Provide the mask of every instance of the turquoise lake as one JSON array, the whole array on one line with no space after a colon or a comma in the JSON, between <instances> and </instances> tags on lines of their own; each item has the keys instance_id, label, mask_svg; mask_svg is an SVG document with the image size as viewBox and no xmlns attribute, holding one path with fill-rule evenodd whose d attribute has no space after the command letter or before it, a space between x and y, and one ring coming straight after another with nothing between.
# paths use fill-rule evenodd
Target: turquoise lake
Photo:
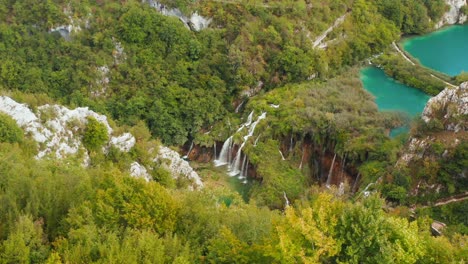
<instances>
[{"instance_id":1,"label":"turquoise lake","mask_svg":"<svg viewBox=\"0 0 468 264\"><path fill-rule=\"evenodd\" d=\"M403 42L403 48L415 58L419 60L422 65L452 76L458 75L463 71L468 72L468 25L458 26L451 26L424 36L411 38Z\"/></svg>"},{"instance_id":2,"label":"turquoise lake","mask_svg":"<svg viewBox=\"0 0 468 264\"><path fill-rule=\"evenodd\" d=\"M404 112L412 118L420 114L423 110L430 96L419 90L405 85L396 81L385 74L383 70L375 67L369 67L362 70L361 71L360 77L365 89L375 97L375 101L380 111L395 111ZM394 136L407 131L408 127L399 127L401 128L396 128L391 131L390 136Z\"/></svg>"}]
</instances>

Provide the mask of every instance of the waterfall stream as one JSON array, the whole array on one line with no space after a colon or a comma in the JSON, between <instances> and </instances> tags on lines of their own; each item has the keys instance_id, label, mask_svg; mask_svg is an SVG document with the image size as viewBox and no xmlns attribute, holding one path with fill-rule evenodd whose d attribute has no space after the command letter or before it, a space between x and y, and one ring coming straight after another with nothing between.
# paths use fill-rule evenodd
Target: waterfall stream
<instances>
[{"instance_id":1,"label":"waterfall stream","mask_svg":"<svg viewBox=\"0 0 468 264\"><path fill-rule=\"evenodd\" d=\"M329 187L331 183L333 169L336 157L336 152L332 161L332 164L331 164L328 176L326 183L326 186Z\"/></svg>"},{"instance_id":2,"label":"waterfall stream","mask_svg":"<svg viewBox=\"0 0 468 264\"><path fill-rule=\"evenodd\" d=\"M221 150L220 154L218 158L214 160L214 163L216 167L228 164L230 164L230 158L232 150L232 142L233 138L231 135L224 143Z\"/></svg>"},{"instance_id":3,"label":"waterfall stream","mask_svg":"<svg viewBox=\"0 0 468 264\"><path fill-rule=\"evenodd\" d=\"M252 111L248 116L246 122L242 124L239 128L235 133L240 133L244 128L248 128L247 134L243 137L243 141L237 151L235 155L234 159L232 159L233 155L233 150L234 144L233 139L234 135L230 136L224 143L221 151L218 158L213 161L216 167L225 165L229 165L227 169L230 176L235 176L239 175L239 179L245 179L243 182L247 184L248 164L248 158L245 154L242 160L242 151L248 139L254 135L255 129L257 125L261 120L266 118L266 112L264 112L253 121L253 116L254 112ZM258 136L256 140L258 140Z\"/></svg>"},{"instance_id":4,"label":"waterfall stream","mask_svg":"<svg viewBox=\"0 0 468 264\"><path fill-rule=\"evenodd\" d=\"M193 148L194 144L193 139L190 146L190 147L186 155L181 158L185 159L188 159Z\"/></svg>"}]
</instances>

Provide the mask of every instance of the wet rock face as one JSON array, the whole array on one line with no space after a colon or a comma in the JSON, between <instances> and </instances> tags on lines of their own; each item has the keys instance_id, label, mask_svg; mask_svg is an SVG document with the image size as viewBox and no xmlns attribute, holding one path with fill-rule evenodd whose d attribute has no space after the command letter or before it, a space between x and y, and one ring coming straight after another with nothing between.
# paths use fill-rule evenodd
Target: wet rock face
<instances>
[{"instance_id":1,"label":"wet rock face","mask_svg":"<svg viewBox=\"0 0 468 264\"><path fill-rule=\"evenodd\" d=\"M214 151L213 147L210 148L206 147L202 147L198 145L195 145L188 154L188 158L190 161L194 161L198 162L207 163L215 159L214 155Z\"/></svg>"},{"instance_id":2,"label":"wet rock face","mask_svg":"<svg viewBox=\"0 0 468 264\"><path fill-rule=\"evenodd\" d=\"M440 21L436 24L436 28L439 28L445 25L462 24L466 22L467 20L467 15L463 14L462 15L461 9L462 7L467 5L467 0L445 0L446 4L449 6L449 10L445 13Z\"/></svg>"}]
</instances>

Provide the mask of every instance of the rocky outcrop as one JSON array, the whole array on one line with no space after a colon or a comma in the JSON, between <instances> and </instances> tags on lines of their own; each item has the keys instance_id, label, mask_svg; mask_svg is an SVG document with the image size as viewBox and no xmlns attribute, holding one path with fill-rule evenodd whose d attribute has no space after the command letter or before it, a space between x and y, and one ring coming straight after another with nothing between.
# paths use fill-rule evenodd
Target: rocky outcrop
<instances>
[{"instance_id":1,"label":"rocky outcrop","mask_svg":"<svg viewBox=\"0 0 468 264\"><path fill-rule=\"evenodd\" d=\"M436 24L436 28L439 28L445 25L462 24L466 22L467 20L467 15L462 13L461 10L462 7L467 5L467 0L445 0L446 4L449 6L449 10L445 13L440 21Z\"/></svg>"},{"instance_id":2,"label":"rocky outcrop","mask_svg":"<svg viewBox=\"0 0 468 264\"><path fill-rule=\"evenodd\" d=\"M46 104L37 108L37 113L35 113L25 104L18 103L10 98L4 96L0 96L0 111L12 117L21 128L37 142L39 151L36 157L41 158L48 156L59 158L78 153L81 149L86 153L83 145L81 141L81 136L80 132L86 125L88 117L92 117L101 123L106 127L109 137L108 146L114 146L122 151L127 152L134 146L135 140L133 136L127 133L117 136L113 136L113 131L108 122L106 116L98 114L86 107L81 107L71 110L63 106Z\"/></svg>"},{"instance_id":3,"label":"rocky outcrop","mask_svg":"<svg viewBox=\"0 0 468 264\"><path fill-rule=\"evenodd\" d=\"M461 84L458 88L446 88L436 96L431 98L426 105L422 114L422 119L427 123L436 118L437 119L443 122L445 130L457 132L468 130L468 123L467 119L468 113L468 82L466 82Z\"/></svg>"},{"instance_id":4,"label":"rocky outcrop","mask_svg":"<svg viewBox=\"0 0 468 264\"><path fill-rule=\"evenodd\" d=\"M88 117L92 117L105 126L110 139L101 151L107 152L111 146L116 148L122 152L128 152L136 145L136 138L130 133L123 133L119 135L114 135L114 131L109 124L105 115L101 115L85 107L70 109L60 105L45 105L37 107L37 109L34 113L28 105L19 103L8 97L4 96L0 96L0 111L12 117L25 133L38 143L38 150L37 159L48 158L54 158L61 159L71 155L83 153L83 165L86 166L90 163L90 158L87 151L82 142L82 132L87 123ZM153 161L156 166L159 163L169 171L173 178L185 177L192 181L191 189L200 188L204 185L197 173L190 167L189 163L182 159L178 153L166 147L161 146ZM130 175L150 181L151 177L148 171L153 169L152 164L146 167L136 162L132 162L129 169Z\"/></svg>"},{"instance_id":5,"label":"rocky outcrop","mask_svg":"<svg viewBox=\"0 0 468 264\"><path fill-rule=\"evenodd\" d=\"M443 127L441 134L444 134L444 139L447 146L454 147L460 143L460 138L464 138L468 129L468 82L465 82L457 88L446 88L437 95L431 98L426 105L421 116L423 121L427 124L434 122L440 123ZM437 135L436 134L432 134L417 138L415 137L410 139L406 150L401 157L399 162L406 164L412 160L422 158L430 143L436 139ZM447 136L453 133L453 136Z\"/></svg>"},{"instance_id":6,"label":"rocky outcrop","mask_svg":"<svg viewBox=\"0 0 468 264\"><path fill-rule=\"evenodd\" d=\"M426 126L422 125L418 129L416 136L411 137L397 164L399 167L406 167L410 169L412 175L420 175L415 178L416 181L410 194L414 196L434 195L442 192L446 192L449 188L444 180L438 178L433 175L429 177L430 171L424 171L426 164L440 164L436 166L441 166L445 161L456 162L458 161L450 159L457 150L461 143L468 141L468 81L455 88L446 88L437 95L429 100L422 114L422 119ZM468 171L466 168L450 175L455 182L466 177Z\"/></svg>"},{"instance_id":7,"label":"rocky outcrop","mask_svg":"<svg viewBox=\"0 0 468 264\"><path fill-rule=\"evenodd\" d=\"M185 15L177 8L169 8L162 4L157 1L151 0L147 0L148 4L152 7L156 9L165 16L169 16L176 17L190 30L199 31L208 27L211 22L211 18L206 18L200 15L196 12L190 15L190 17Z\"/></svg>"},{"instance_id":8,"label":"rocky outcrop","mask_svg":"<svg viewBox=\"0 0 468 264\"><path fill-rule=\"evenodd\" d=\"M131 176L145 179L145 181L149 182L152 178L151 177L147 171L147 169L142 165L137 162L133 162L130 167L130 172Z\"/></svg>"},{"instance_id":9,"label":"rocky outcrop","mask_svg":"<svg viewBox=\"0 0 468 264\"><path fill-rule=\"evenodd\" d=\"M177 152L165 146L160 146L158 156L154 160L154 162L159 162L164 167L169 170L174 178L180 177L181 176L186 178L193 182L192 186L198 187L202 187L203 184L198 174L192 168L187 161L183 160Z\"/></svg>"}]
</instances>

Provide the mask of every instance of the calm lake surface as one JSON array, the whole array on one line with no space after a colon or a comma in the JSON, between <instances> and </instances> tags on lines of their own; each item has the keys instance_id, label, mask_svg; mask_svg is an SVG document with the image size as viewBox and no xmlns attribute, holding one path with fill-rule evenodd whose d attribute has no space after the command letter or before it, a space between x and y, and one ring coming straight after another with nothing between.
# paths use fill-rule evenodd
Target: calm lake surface
<instances>
[{"instance_id":1,"label":"calm lake surface","mask_svg":"<svg viewBox=\"0 0 468 264\"><path fill-rule=\"evenodd\" d=\"M405 85L396 81L385 74L383 70L375 67L369 67L362 70L361 71L360 77L365 89L375 97L375 101L380 111L396 111L403 112L412 118L420 114L423 110L430 96L419 90ZM395 136L404 132L407 132L408 128L406 127L399 127L401 128L396 128L391 131L390 136Z\"/></svg>"},{"instance_id":2,"label":"calm lake surface","mask_svg":"<svg viewBox=\"0 0 468 264\"><path fill-rule=\"evenodd\" d=\"M451 76L455 76L459 74L463 71L468 72L468 25L459 25L455 26L451 26L424 36L416 37L408 39L403 42L403 48L415 58L419 60L422 65L433 69Z\"/></svg>"}]
</instances>

